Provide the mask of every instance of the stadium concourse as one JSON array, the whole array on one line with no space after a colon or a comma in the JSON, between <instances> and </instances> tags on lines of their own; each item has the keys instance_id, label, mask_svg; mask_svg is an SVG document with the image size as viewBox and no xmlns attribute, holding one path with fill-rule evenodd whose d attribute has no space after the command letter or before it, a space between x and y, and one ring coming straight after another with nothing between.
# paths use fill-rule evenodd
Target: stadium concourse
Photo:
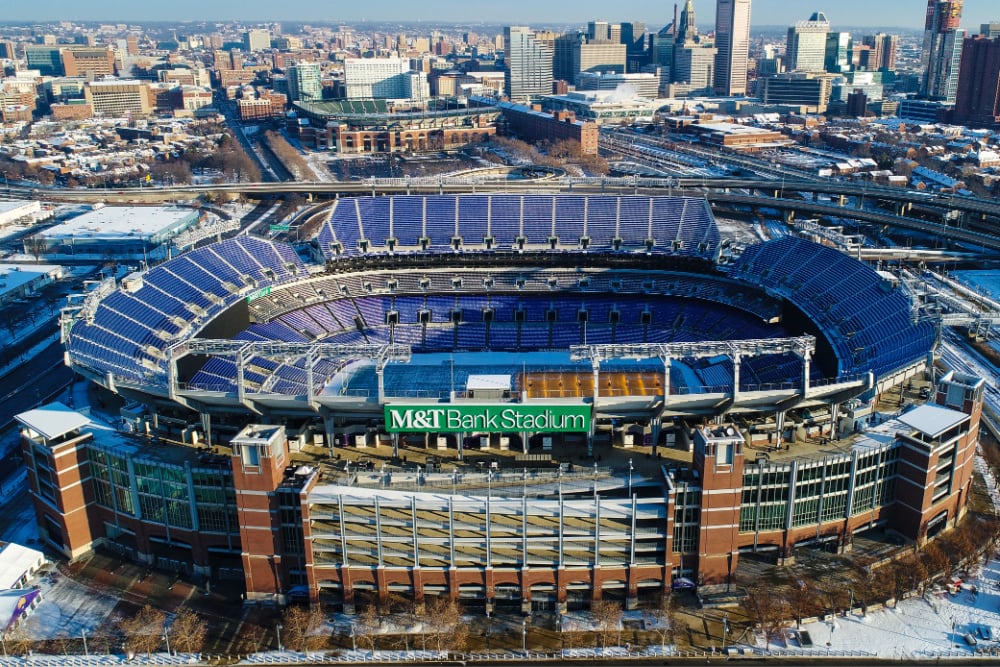
<instances>
[{"instance_id":1,"label":"stadium concourse","mask_svg":"<svg viewBox=\"0 0 1000 667\"><path fill-rule=\"evenodd\" d=\"M220 576L242 574L249 599L321 598L349 610L368 597L448 595L494 607L570 609L604 597L632 606L661 593L678 576L714 584L730 580L741 550L775 549L787 560L802 541L830 538L846 548L855 532L884 525L923 541L952 525L964 513L984 382L968 375L933 376L928 363L936 337L932 321L914 316L908 296L861 262L807 239L789 237L744 248L723 239L705 199L667 196L471 194L345 198L332 204L316 238L302 248L244 235L199 248L81 298L62 323L69 365L130 403L121 413L131 444L105 443L85 428L25 437L42 533L70 557L102 544L134 559ZM906 381L930 382L937 405L921 407L896 439L836 441L865 429L875 395ZM838 446L800 449L802 440L818 434Z\"/></svg>"}]
</instances>

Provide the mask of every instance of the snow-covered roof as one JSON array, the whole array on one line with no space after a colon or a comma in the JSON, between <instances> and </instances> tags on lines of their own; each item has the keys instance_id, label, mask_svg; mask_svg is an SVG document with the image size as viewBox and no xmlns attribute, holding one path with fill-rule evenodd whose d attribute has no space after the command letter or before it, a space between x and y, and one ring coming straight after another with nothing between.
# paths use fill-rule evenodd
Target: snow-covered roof
<instances>
[{"instance_id":1,"label":"snow-covered roof","mask_svg":"<svg viewBox=\"0 0 1000 667\"><path fill-rule=\"evenodd\" d=\"M91 420L86 416L66 406L60 402L54 402L47 405L16 415L15 419L29 429L39 434L47 440L53 440L89 424Z\"/></svg>"},{"instance_id":2,"label":"snow-covered roof","mask_svg":"<svg viewBox=\"0 0 1000 667\"><path fill-rule=\"evenodd\" d=\"M967 414L932 404L926 404L915 408L898 417L899 421L908 426L932 437L936 437L967 419Z\"/></svg>"},{"instance_id":3,"label":"snow-covered roof","mask_svg":"<svg viewBox=\"0 0 1000 667\"><path fill-rule=\"evenodd\" d=\"M489 375L469 375L467 382L467 390L502 390L509 391L511 388L511 379L510 375L495 374Z\"/></svg>"},{"instance_id":4,"label":"snow-covered roof","mask_svg":"<svg viewBox=\"0 0 1000 667\"><path fill-rule=\"evenodd\" d=\"M8 589L17 587L22 577L38 569L46 561L43 552L15 543L8 543L0 549L0 589Z\"/></svg>"}]
</instances>

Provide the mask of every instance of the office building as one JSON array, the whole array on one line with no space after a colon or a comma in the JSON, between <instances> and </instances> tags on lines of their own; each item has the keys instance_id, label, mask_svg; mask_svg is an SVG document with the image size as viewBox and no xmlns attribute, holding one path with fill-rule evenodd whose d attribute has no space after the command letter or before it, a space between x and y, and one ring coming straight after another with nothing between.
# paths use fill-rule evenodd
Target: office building
<instances>
[{"instance_id":1,"label":"office building","mask_svg":"<svg viewBox=\"0 0 1000 667\"><path fill-rule=\"evenodd\" d=\"M747 89L747 78L750 36L751 0L718 0L717 4L715 44L717 51L715 69L715 92L721 95L732 96L746 95Z\"/></svg>"},{"instance_id":2,"label":"office building","mask_svg":"<svg viewBox=\"0 0 1000 667\"><path fill-rule=\"evenodd\" d=\"M981 36L966 39L963 47L954 114L955 122L971 126L997 128L1000 123L1000 36L992 39Z\"/></svg>"},{"instance_id":3,"label":"office building","mask_svg":"<svg viewBox=\"0 0 1000 667\"><path fill-rule=\"evenodd\" d=\"M929 0L926 13L924 38L921 59L923 71L919 93L925 98L953 103L957 93L958 77L965 32L960 26L963 0Z\"/></svg>"},{"instance_id":4,"label":"office building","mask_svg":"<svg viewBox=\"0 0 1000 667\"><path fill-rule=\"evenodd\" d=\"M573 65L574 75L572 80L574 84L578 83L579 74L586 72L599 72L623 74L626 68L626 45L608 41L598 42L588 42L578 41L574 44L573 57Z\"/></svg>"},{"instance_id":5,"label":"office building","mask_svg":"<svg viewBox=\"0 0 1000 667\"><path fill-rule=\"evenodd\" d=\"M620 27L620 42L626 46L627 60L626 71L630 73L637 72L648 62L646 47L646 24L642 22L621 22Z\"/></svg>"},{"instance_id":6,"label":"office building","mask_svg":"<svg viewBox=\"0 0 1000 667\"><path fill-rule=\"evenodd\" d=\"M575 62L575 56L577 45L586 38L583 34L575 31L555 36L551 41L553 52L553 80L571 82L576 78Z\"/></svg>"},{"instance_id":7,"label":"office building","mask_svg":"<svg viewBox=\"0 0 1000 667\"><path fill-rule=\"evenodd\" d=\"M894 71L896 67L896 61L898 46L898 36L879 33L874 35L866 36L862 43L870 48L870 54L864 64L859 62L857 66L872 70L883 70Z\"/></svg>"},{"instance_id":8,"label":"office building","mask_svg":"<svg viewBox=\"0 0 1000 667\"><path fill-rule=\"evenodd\" d=\"M243 34L243 43L245 51L250 52L269 50L271 47L271 36L269 31L265 29L251 29Z\"/></svg>"},{"instance_id":9,"label":"office building","mask_svg":"<svg viewBox=\"0 0 1000 667\"><path fill-rule=\"evenodd\" d=\"M344 75L345 97L351 99L424 99L429 98L429 86L426 73L411 71L408 59L394 58L352 58L344 61Z\"/></svg>"},{"instance_id":10,"label":"office building","mask_svg":"<svg viewBox=\"0 0 1000 667\"><path fill-rule=\"evenodd\" d=\"M310 101L322 99L322 93L321 72L319 64L310 62L304 62L293 65L288 68L287 82L289 101Z\"/></svg>"},{"instance_id":11,"label":"office building","mask_svg":"<svg viewBox=\"0 0 1000 667\"><path fill-rule=\"evenodd\" d=\"M537 38L534 31L525 26L512 26L504 28L504 52L505 91L512 101L526 101L552 92L554 50L551 42L547 43Z\"/></svg>"},{"instance_id":12,"label":"office building","mask_svg":"<svg viewBox=\"0 0 1000 667\"><path fill-rule=\"evenodd\" d=\"M786 47L785 63L788 71L807 72L820 72L825 71L825 67L827 44L827 37L830 27L829 21L822 12L814 12L808 20L798 22L788 29Z\"/></svg>"},{"instance_id":13,"label":"office building","mask_svg":"<svg viewBox=\"0 0 1000 667\"><path fill-rule=\"evenodd\" d=\"M154 110L149 88L145 82L134 80L115 80L90 81L84 88L85 98L92 108L95 115L113 118L131 117L149 115Z\"/></svg>"},{"instance_id":14,"label":"office building","mask_svg":"<svg viewBox=\"0 0 1000 667\"><path fill-rule=\"evenodd\" d=\"M790 72L769 77L758 79L758 95L765 104L792 106L808 113L823 113L828 105L832 89L832 76L824 73Z\"/></svg>"},{"instance_id":15,"label":"office building","mask_svg":"<svg viewBox=\"0 0 1000 667\"><path fill-rule=\"evenodd\" d=\"M62 50L63 68L66 76L83 76L92 79L115 75L115 54L109 47L68 47Z\"/></svg>"},{"instance_id":16,"label":"office building","mask_svg":"<svg viewBox=\"0 0 1000 667\"><path fill-rule=\"evenodd\" d=\"M992 22L981 24L980 29L980 35L992 39L1000 36L1000 21L992 21Z\"/></svg>"},{"instance_id":17,"label":"office building","mask_svg":"<svg viewBox=\"0 0 1000 667\"><path fill-rule=\"evenodd\" d=\"M683 9L680 13L674 47L671 83L681 86L671 86L671 96L680 96L709 94L714 90L716 57L718 52L713 43L701 37L697 30L695 13L692 0L687 0Z\"/></svg>"},{"instance_id":18,"label":"office building","mask_svg":"<svg viewBox=\"0 0 1000 667\"><path fill-rule=\"evenodd\" d=\"M28 70L38 70L42 76L65 76L65 71L60 48L53 46L46 46L30 45L25 47L25 56Z\"/></svg>"},{"instance_id":19,"label":"office building","mask_svg":"<svg viewBox=\"0 0 1000 667\"><path fill-rule=\"evenodd\" d=\"M853 55L853 44L850 33L844 32L828 32L826 40L826 49L824 67L825 71L833 73L841 73L849 71L852 67Z\"/></svg>"}]
</instances>

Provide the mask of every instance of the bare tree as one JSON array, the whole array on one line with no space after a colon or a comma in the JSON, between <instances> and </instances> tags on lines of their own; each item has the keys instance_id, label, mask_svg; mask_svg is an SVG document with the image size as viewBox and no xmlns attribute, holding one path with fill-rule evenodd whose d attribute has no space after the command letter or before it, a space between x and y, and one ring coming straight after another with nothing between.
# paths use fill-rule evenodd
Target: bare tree
<instances>
[{"instance_id":1,"label":"bare tree","mask_svg":"<svg viewBox=\"0 0 1000 667\"><path fill-rule=\"evenodd\" d=\"M195 611L185 605L179 609L167 633L173 649L179 653L200 653L204 646L207 632L205 622Z\"/></svg>"},{"instance_id":2,"label":"bare tree","mask_svg":"<svg viewBox=\"0 0 1000 667\"><path fill-rule=\"evenodd\" d=\"M368 650L374 651L377 637L381 628L381 617L375 604L371 604L362 611L352 625L352 631L356 642L363 647L367 645Z\"/></svg>"},{"instance_id":3,"label":"bare tree","mask_svg":"<svg viewBox=\"0 0 1000 667\"><path fill-rule=\"evenodd\" d=\"M16 656L22 656L28 653L34 643L28 636L23 625L23 623L4 633L4 640L9 653Z\"/></svg>"},{"instance_id":4,"label":"bare tree","mask_svg":"<svg viewBox=\"0 0 1000 667\"><path fill-rule=\"evenodd\" d=\"M660 604L653 608L645 610L643 614L644 626L647 631L652 631L659 640L660 646L664 646L674 643L676 634L673 601L671 594L667 593L661 597Z\"/></svg>"},{"instance_id":5,"label":"bare tree","mask_svg":"<svg viewBox=\"0 0 1000 667\"><path fill-rule=\"evenodd\" d=\"M448 650L459 651L464 649L468 640L468 626L462 620L462 608L457 602L446 597L435 597L426 606L426 613L424 621L427 625L426 635L437 651Z\"/></svg>"},{"instance_id":6,"label":"bare tree","mask_svg":"<svg viewBox=\"0 0 1000 667\"><path fill-rule=\"evenodd\" d=\"M923 547L922 552L923 559L931 576L935 576L939 574L946 576L950 576L951 572L951 562L948 556L937 542L929 542Z\"/></svg>"},{"instance_id":7,"label":"bare tree","mask_svg":"<svg viewBox=\"0 0 1000 667\"><path fill-rule=\"evenodd\" d=\"M47 246L46 242L44 237L38 234L24 237L23 242L24 249L27 254L34 256L36 263L40 261L40 258Z\"/></svg>"},{"instance_id":8,"label":"bare tree","mask_svg":"<svg viewBox=\"0 0 1000 667\"><path fill-rule=\"evenodd\" d=\"M789 606L794 616L797 626L801 624L801 619L806 616L810 616L817 608L818 593L814 580L808 579L797 579L792 585L788 597Z\"/></svg>"},{"instance_id":9,"label":"bare tree","mask_svg":"<svg viewBox=\"0 0 1000 667\"><path fill-rule=\"evenodd\" d=\"M318 628L323 619L322 613L318 606L307 607L293 605L286 608L282 616L283 636L283 644L292 650L299 651L303 650L307 647L308 639L313 632Z\"/></svg>"},{"instance_id":10,"label":"bare tree","mask_svg":"<svg viewBox=\"0 0 1000 667\"><path fill-rule=\"evenodd\" d=\"M751 618L760 628L768 640L780 637L782 631L789 615L788 602L784 595L768 586L756 586L749 589L744 602Z\"/></svg>"},{"instance_id":11,"label":"bare tree","mask_svg":"<svg viewBox=\"0 0 1000 667\"><path fill-rule=\"evenodd\" d=\"M590 615L595 625L595 629L601 641L602 648L607 646L611 637L620 632L621 627L621 623L624 613L620 605L612 601L600 600L592 603Z\"/></svg>"},{"instance_id":12,"label":"bare tree","mask_svg":"<svg viewBox=\"0 0 1000 667\"><path fill-rule=\"evenodd\" d=\"M147 604L137 614L123 619L120 623L121 629L125 636L126 648L135 653L145 653L149 655L159 647L163 640L166 615L163 611Z\"/></svg>"}]
</instances>

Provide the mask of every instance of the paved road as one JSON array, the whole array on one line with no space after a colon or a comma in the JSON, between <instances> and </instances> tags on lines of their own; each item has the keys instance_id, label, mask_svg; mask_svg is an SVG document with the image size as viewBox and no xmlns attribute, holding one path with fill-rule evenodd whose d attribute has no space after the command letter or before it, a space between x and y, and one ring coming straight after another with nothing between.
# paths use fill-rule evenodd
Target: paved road
<instances>
[{"instance_id":1,"label":"paved road","mask_svg":"<svg viewBox=\"0 0 1000 667\"><path fill-rule=\"evenodd\" d=\"M3 430L11 424L15 415L31 409L48 400L72 382L73 372L63 364L63 347L59 342L55 341L27 363L15 369L0 379L0 430Z\"/></svg>"}]
</instances>

